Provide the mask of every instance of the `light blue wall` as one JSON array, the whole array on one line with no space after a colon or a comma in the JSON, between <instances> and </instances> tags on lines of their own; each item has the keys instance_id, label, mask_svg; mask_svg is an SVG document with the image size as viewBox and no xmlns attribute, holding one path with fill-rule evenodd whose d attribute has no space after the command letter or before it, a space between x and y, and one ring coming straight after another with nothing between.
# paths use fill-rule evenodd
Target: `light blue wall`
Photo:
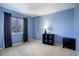
<instances>
[{"instance_id":1,"label":"light blue wall","mask_svg":"<svg viewBox=\"0 0 79 59\"><path fill-rule=\"evenodd\" d=\"M12 34L12 43L15 44L21 42L22 42L22 37L23 39L22 34L18 33L20 34Z\"/></svg>"},{"instance_id":2,"label":"light blue wall","mask_svg":"<svg viewBox=\"0 0 79 59\"><path fill-rule=\"evenodd\" d=\"M31 17L28 17L19 13L13 11L0 7L0 48L3 47L4 47L4 12L8 12L12 14L12 16L20 17L21 18L25 17L28 18L28 38L30 39L34 39L35 37L34 32L35 34L35 30L33 29L35 29L33 25L34 25L34 23ZM17 43L22 42L22 37L23 39L22 34L15 34L13 35L12 36L12 40L13 44Z\"/></svg>"},{"instance_id":3,"label":"light blue wall","mask_svg":"<svg viewBox=\"0 0 79 59\"><path fill-rule=\"evenodd\" d=\"M35 24L33 18L29 18L28 23L28 35L29 39L35 39Z\"/></svg>"},{"instance_id":4,"label":"light blue wall","mask_svg":"<svg viewBox=\"0 0 79 59\"><path fill-rule=\"evenodd\" d=\"M3 28L4 24L4 20L2 20L3 18L2 8L0 8L0 48L3 47L3 43L4 35L4 29Z\"/></svg>"},{"instance_id":5,"label":"light blue wall","mask_svg":"<svg viewBox=\"0 0 79 59\"><path fill-rule=\"evenodd\" d=\"M74 19L74 35L76 39L76 50L78 53L79 55L79 4L76 4L74 14L75 18Z\"/></svg>"},{"instance_id":6,"label":"light blue wall","mask_svg":"<svg viewBox=\"0 0 79 59\"><path fill-rule=\"evenodd\" d=\"M35 34L36 32L36 39L40 39L38 40L42 39L42 35L44 31L44 26L45 22L48 22L50 27L52 28L51 33L57 34L58 35L62 37L75 37L73 36L74 26L74 8L71 9L67 10L66 10L59 12L51 14L38 17L37 17L34 19L35 23L35 28L36 26L35 32L36 30ZM62 43L62 39L58 39L60 40L56 40L55 42Z\"/></svg>"}]
</instances>

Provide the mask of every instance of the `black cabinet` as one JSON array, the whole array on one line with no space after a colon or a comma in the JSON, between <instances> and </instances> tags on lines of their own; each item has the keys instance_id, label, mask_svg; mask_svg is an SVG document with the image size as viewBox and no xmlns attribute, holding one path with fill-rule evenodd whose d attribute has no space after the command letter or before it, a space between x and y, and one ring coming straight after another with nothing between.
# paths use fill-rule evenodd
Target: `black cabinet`
<instances>
[{"instance_id":1,"label":"black cabinet","mask_svg":"<svg viewBox=\"0 0 79 59\"><path fill-rule=\"evenodd\" d=\"M43 43L46 44L53 45L54 43L54 34L43 34L43 38L42 36L43 40Z\"/></svg>"},{"instance_id":2,"label":"black cabinet","mask_svg":"<svg viewBox=\"0 0 79 59\"><path fill-rule=\"evenodd\" d=\"M63 38L63 49L64 47L69 48L75 50L76 46L75 47L76 43L75 39L71 38L65 38L67 37Z\"/></svg>"}]
</instances>

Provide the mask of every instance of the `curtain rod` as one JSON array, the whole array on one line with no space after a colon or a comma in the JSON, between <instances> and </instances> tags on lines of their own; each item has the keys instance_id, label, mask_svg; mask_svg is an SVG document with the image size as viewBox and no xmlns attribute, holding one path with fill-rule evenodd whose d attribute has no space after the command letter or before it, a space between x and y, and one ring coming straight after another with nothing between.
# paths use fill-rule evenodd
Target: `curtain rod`
<instances>
[{"instance_id":1,"label":"curtain rod","mask_svg":"<svg viewBox=\"0 0 79 59\"><path fill-rule=\"evenodd\" d=\"M19 17L14 16L10 16L15 18L24 19Z\"/></svg>"}]
</instances>

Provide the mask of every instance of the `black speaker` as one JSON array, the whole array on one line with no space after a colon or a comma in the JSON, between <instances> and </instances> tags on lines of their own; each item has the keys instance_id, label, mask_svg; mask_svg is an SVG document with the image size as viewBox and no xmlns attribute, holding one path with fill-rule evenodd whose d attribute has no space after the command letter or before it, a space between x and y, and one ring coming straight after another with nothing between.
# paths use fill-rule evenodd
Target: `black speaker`
<instances>
[{"instance_id":1,"label":"black speaker","mask_svg":"<svg viewBox=\"0 0 79 59\"><path fill-rule=\"evenodd\" d=\"M76 40L73 38L68 38L64 37L63 40L63 49L64 47L69 48L75 50L76 46Z\"/></svg>"}]
</instances>

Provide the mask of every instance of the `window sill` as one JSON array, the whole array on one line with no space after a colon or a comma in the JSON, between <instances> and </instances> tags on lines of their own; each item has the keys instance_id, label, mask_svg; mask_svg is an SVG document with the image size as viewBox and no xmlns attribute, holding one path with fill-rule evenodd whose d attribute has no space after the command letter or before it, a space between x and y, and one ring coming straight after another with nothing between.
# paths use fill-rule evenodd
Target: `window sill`
<instances>
[{"instance_id":1,"label":"window sill","mask_svg":"<svg viewBox=\"0 0 79 59\"><path fill-rule=\"evenodd\" d=\"M22 32L20 33L12 33L12 35L23 34Z\"/></svg>"}]
</instances>

